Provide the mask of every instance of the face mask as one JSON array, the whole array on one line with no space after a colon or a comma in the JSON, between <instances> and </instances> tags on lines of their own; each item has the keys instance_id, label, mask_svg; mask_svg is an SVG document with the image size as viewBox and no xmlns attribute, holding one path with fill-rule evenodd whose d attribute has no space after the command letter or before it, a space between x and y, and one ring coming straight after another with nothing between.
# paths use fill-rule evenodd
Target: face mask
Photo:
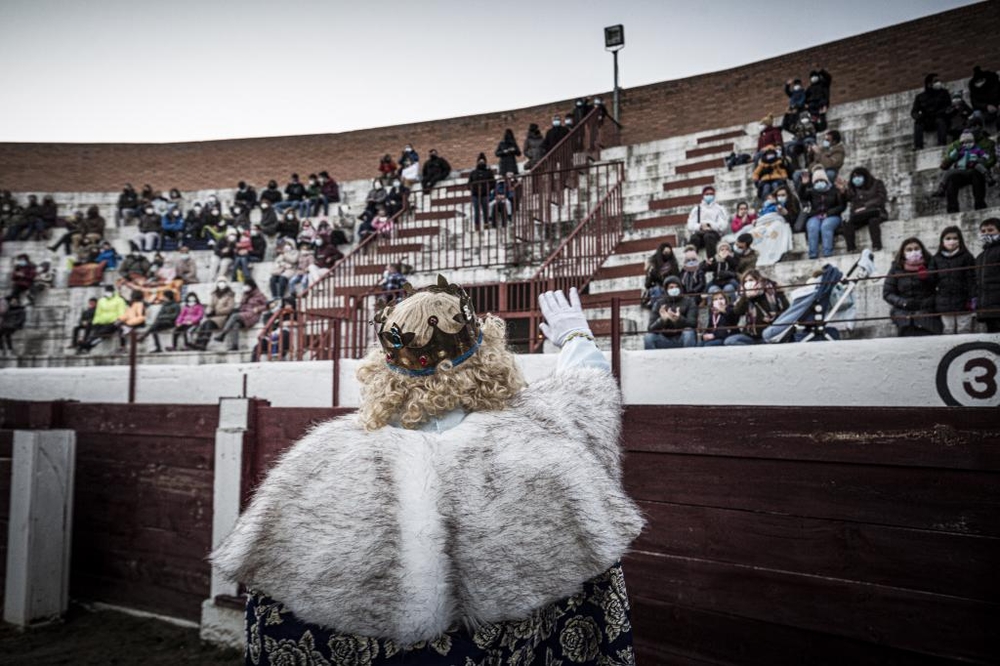
<instances>
[{"instance_id":1,"label":"face mask","mask_svg":"<svg viewBox=\"0 0 1000 666\"><path fill-rule=\"evenodd\" d=\"M976 144L973 142L963 142L962 145L963 148L968 150L969 149L973 148Z\"/></svg>"},{"instance_id":2,"label":"face mask","mask_svg":"<svg viewBox=\"0 0 1000 666\"><path fill-rule=\"evenodd\" d=\"M907 262L914 263L921 261L923 258L923 253L919 250L910 250L905 252L905 258Z\"/></svg>"},{"instance_id":3,"label":"face mask","mask_svg":"<svg viewBox=\"0 0 1000 666\"><path fill-rule=\"evenodd\" d=\"M703 200L705 204L711 204L713 203L715 199L715 195L713 194L708 194L704 195Z\"/></svg>"},{"instance_id":4,"label":"face mask","mask_svg":"<svg viewBox=\"0 0 1000 666\"><path fill-rule=\"evenodd\" d=\"M822 143L822 146L827 149L831 147L831 143L829 140L825 139L824 140Z\"/></svg>"},{"instance_id":5,"label":"face mask","mask_svg":"<svg viewBox=\"0 0 1000 666\"><path fill-rule=\"evenodd\" d=\"M667 289L667 294L672 297L676 297L680 296L681 292L679 288L674 287L670 287L672 288Z\"/></svg>"},{"instance_id":6,"label":"face mask","mask_svg":"<svg viewBox=\"0 0 1000 666\"><path fill-rule=\"evenodd\" d=\"M196 304L196 301L193 299L189 299L186 301L187 305L192 306Z\"/></svg>"},{"instance_id":7,"label":"face mask","mask_svg":"<svg viewBox=\"0 0 1000 666\"><path fill-rule=\"evenodd\" d=\"M956 249L959 247L959 243L958 239L946 238L942 243L943 247L947 250L951 251Z\"/></svg>"},{"instance_id":8,"label":"face mask","mask_svg":"<svg viewBox=\"0 0 1000 666\"><path fill-rule=\"evenodd\" d=\"M553 126L556 127L560 126L561 122L558 120L553 120Z\"/></svg>"},{"instance_id":9,"label":"face mask","mask_svg":"<svg viewBox=\"0 0 1000 666\"><path fill-rule=\"evenodd\" d=\"M295 215L290 214L286 216L286 220L288 221L292 221L295 219L294 216Z\"/></svg>"},{"instance_id":10,"label":"face mask","mask_svg":"<svg viewBox=\"0 0 1000 666\"><path fill-rule=\"evenodd\" d=\"M802 90L802 86L798 84L797 84L793 86L793 91L800 91Z\"/></svg>"},{"instance_id":11,"label":"face mask","mask_svg":"<svg viewBox=\"0 0 1000 666\"><path fill-rule=\"evenodd\" d=\"M943 84L939 81L935 81L932 85L933 89L938 90L942 89L943 88Z\"/></svg>"},{"instance_id":12,"label":"face mask","mask_svg":"<svg viewBox=\"0 0 1000 666\"><path fill-rule=\"evenodd\" d=\"M827 191L831 185L826 181L821 181L823 180L815 182L813 186L816 191L823 192Z\"/></svg>"},{"instance_id":13,"label":"face mask","mask_svg":"<svg viewBox=\"0 0 1000 666\"><path fill-rule=\"evenodd\" d=\"M984 245L989 244L995 243L1000 241L1000 234L980 233L980 240Z\"/></svg>"},{"instance_id":14,"label":"face mask","mask_svg":"<svg viewBox=\"0 0 1000 666\"><path fill-rule=\"evenodd\" d=\"M233 210L234 214L238 215L242 212L241 209L242 208L236 207Z\"/></svg>"},{"instance_id":15,"label":"face mask","mask_svg":"<svg viewBox=\"0 0 1000 666\"><path fill-rule=\"evenodd\" d=\"M269 208L269 204L265 203L262 203L260 206L262 210L265 210Z\"/></svg>"},{"instance_id":16,"label":"face mask","mask_svg":"<svg viewBox=\"0 0 1000 666\"><path fill-rule=\"evenodd\" d=\"M738 255L742 255L745 253L745 249L741 247L738 246L734 248L734 253Z\"/></svg>"},{"instance_id":17,"label":"face mask","mask_svg":"<svg viewBox=\"0 0 1000 666\"><path fill-rule=\"evenodd\" d=\"M863 176L854 176L851 178L851 182L855 187L859 187L863 185L865 180Z\"/></svg>"},{"instance_id":18,"label":"face mask","mask_svg":"<svg viewBox=\"0 0 1000 666\"><path fill-rule=\"evenodd\" d=\"M805 117L807 118L801 118L800 121L803 125L811 125L811 118Z\"/></svg>"},{"instance_id":19,"label":"face mask","mask_svg":"<svg viewBox=\"0 0 1000 666\"><path fill-rule=\"evenodd\" d=\"M684 262L685 267L690 268L696 268L699 264L700 262L696 259L689 259Z\"/></svg>"},{"instance_id":20,"label":"face mask","mask_svg":"<svg viewBox=\"0 0 1000 666\"><path fill-rule=\"evenodd\" d=\"M747 293L755 291L757 288L757 283L754 281L748 281L744 283L744 289Z\"/></svg>"},{"instance_id":21,"label":"face mask","mask_svg":"<svg viewBox=\"0 0 1000 666\"><path fill-rule=\"evenodd\" d=\"M152 208L148 208L144 211L148 215L153 213L154 212Z\"/></svg>"},{"instance_id":22,"label":"face mask","mask_svg":"<svg viewBox=\"0 0 1000 666\"><path fill-rule=\"evenodd\" d=\"M259 232L257 231L252 231L251 234L252 237L255 237L259 236Z\"/></svg>"},{"instance_id":23,"label":"face mask","mask_svg":"<svg viewBox=\"0 0 1000 666\"><path fill-rule=\"evenodd\" d=\"M778 196L777 199L778 204L782 205L786 203L787 203L787 197L782 197Z\"/></svg>"},{"instance_id":24,"label":"face mask","mask_svg":"<svg viewBox=\"0 0 1000 666\"><path fill-rule=\"evenodd\" d=\"M310 180L309 183L311 186L315 186L317 184L316 180Z\"/></svg>"},{"instance_id":25,"label":"face mask","mask_svg":"<svg viewBox=\"0 0 1000 666\"><path fill-rule=\"evenodd\" d=\"M565 122L566 126L570 126L574 123L573 122L571 119L567 119Z\"/></svg>"},{"instance_id":26,"label":"face mask","mask_svg":"<svg viewBox=\"0 0 1000 666\"><path fill-rule=\"evenodd\" d=\"M819 77L817 76L813 76L809 78L812 83L818 83L819 81Z\"/></svg>"},{"instance_id":27,"label":"face mask","mask_svg":"<svg viewBox=\"0 0 1000 666\"><path fill-rule=\"evenodd\" d=\"M228 287L228 283L220 281L216 285L218 290L224 290Z\"/></svg>"}]
</instances>

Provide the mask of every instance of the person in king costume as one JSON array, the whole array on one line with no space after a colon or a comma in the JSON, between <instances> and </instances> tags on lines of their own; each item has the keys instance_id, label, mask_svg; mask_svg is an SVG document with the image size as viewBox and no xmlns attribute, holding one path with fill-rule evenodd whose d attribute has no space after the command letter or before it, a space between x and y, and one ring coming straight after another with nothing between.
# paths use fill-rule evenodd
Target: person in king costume
<instances>
[{"instance_id":1,"label":"person in king costume","mask_svg":"<svg viewBox=\"0 0 1000 666\"><path fill-rule=\"evenodd\" d=\"M369 353L358 369L362 405L356 413L319 424L281 457L228 537L212 555L213 564L226 575L247 585L246 663L261 666L296 664L343 666L435 665L482 666L634 665L629 607L620 560L643 527L642 515L621 486L621 396L607 362L595 345L576 292L547 292L540 297L544 334L562 350L553 374L526 387L513 354L506 349L504 321L492 315L478 318L464 289L439 277L438 283L381 306L375 318L380 346Z\"/></svg>"}]
</instances>

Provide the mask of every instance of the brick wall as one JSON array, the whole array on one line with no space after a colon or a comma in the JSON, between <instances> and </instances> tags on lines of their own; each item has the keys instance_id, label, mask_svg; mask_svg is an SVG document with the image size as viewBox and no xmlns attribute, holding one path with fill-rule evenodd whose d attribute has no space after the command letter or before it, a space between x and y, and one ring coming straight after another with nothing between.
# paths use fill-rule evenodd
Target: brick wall
<instances>
[{"instance_id":1,"label":"brick wall","mask_svg":"<svg viewBox=\"0 0 1000 666\"><path fill-rule=\"evenodd\" d=\"M572 101L565 100L535 107L427 122L333 134L168 144L0 144L0 187L20 191L113 191L129 180L138 186L148 182L161 189L177 187L183 190L232 186L241 177L260 186L272 177L284 183L292 170L302 174L327 168L339 181L367 177L374 172L379 156L387 151L397 158L404 144L411 141L423 156L433 146L457 168L472 165L479 151L491 153L506 127L513 127L520 142L530 121L545 127L553 113L570 110ZM626 143L639 143L712 128L744 123L785 107L783 82L791 76L805 77L814 62L825 67L833 74L833 103L858 100L919 87L926 72L937 71L945 80L970 76L974 64L994 69L1000 67L1000 0L985 2L721 72L626 89L621 96Z\"/></svg>"}]
</instances>

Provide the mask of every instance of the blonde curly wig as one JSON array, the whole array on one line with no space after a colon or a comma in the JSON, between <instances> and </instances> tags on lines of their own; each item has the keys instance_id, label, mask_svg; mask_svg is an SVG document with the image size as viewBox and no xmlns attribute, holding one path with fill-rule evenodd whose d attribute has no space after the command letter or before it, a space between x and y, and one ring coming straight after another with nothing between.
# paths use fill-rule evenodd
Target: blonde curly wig
<instances>
[{"instance_id":1,"label":"blonde curly wig","mask_svg":"<svg viewBox=\"0 0 1000 666\"><path fill-rule=\"evenodd\" d=\"M395 422L409 429L415 429L425 422L459 407L472 411L502 410L526 385L514 355L506 348L506 330L504 320L488 313L481 321L483 342L472 356L456 367L446 360L438 365L434 374L426 376L409 376L390 369L386 364L385 355L380 347L373 348L363 360L357 371L357 377L361 385L361 405L358 414L364 429L371 431Z\"/></svg>"}]
</instances>

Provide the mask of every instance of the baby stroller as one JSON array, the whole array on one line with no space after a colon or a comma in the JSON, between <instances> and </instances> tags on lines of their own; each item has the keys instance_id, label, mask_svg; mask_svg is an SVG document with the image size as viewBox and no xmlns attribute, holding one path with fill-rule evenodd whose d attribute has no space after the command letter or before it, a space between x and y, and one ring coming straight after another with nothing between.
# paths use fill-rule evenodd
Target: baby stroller
<instances>
[{"instance_id":1,"label":"baby stroller","mask_svg":"<svg viewBox=\"0 0 1000 666\"><path fill-rule=\"evenodd\" d=\"M769 343L778 343L792 340L800 342L836 340L840 337L838 329L830 325L833 321L843 317L844 313L853 308L853 292L859 280L875 273L872 251L865 249L846 275L830 263L824 266L817 284L808 285L792 292L790 307L775 319L774 323L763 331L763 339Z\"/></svg>"}]
</instances>

